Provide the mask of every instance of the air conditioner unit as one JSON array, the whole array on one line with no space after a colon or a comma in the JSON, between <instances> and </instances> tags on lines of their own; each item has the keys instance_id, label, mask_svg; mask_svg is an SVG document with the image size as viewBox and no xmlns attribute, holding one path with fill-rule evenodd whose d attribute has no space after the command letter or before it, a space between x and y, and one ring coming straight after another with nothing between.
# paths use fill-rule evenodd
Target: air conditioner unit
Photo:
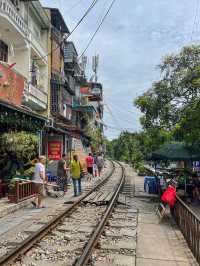
<instances>
[{"instance_id":1,"label":"air conditioner unit","mask_svg":"<svg viewBox=\"0 0 200 266\"><path fill-rule=\"evenodd\" d=\"M48 118L45 124L46 127L53 127L54 126L54 122L52 118Z\"/></svg>"}]
</instances>

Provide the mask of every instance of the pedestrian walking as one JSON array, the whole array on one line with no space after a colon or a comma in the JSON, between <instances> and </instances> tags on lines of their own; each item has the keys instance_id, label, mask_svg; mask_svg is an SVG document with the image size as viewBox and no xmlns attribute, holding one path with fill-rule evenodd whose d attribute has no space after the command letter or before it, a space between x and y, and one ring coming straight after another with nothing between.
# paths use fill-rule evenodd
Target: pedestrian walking
<instances>
[{"instance_id":1,"label":"pedestrian walking","mask_svg":"<svg viewBox=\"0 0 200 266\"><path fill-rule=\"evenodd\" d=\"M86 162L88 175L88 179L91 180L91 175L93 178L93 168L94 160L91 153L90 152L86 158Z\"/></svg>"},{"instance_id":2,"label":"pedestrian walking","mask_svg":"<svg viewBox=\"0 0 200 266\"><path fill-rule=\"evenodd\" d=\"M35 201L32 202L33 205L38 208L44 208L44 205L42 205L42 201L44 197L44 188L46 181L45 167L45 163L46 159L45 156L39 156L38 161L35 166L34 175L33 180L36 194Z\"/></svg>"},{"instance_id":3,"label":"pedestrian walking","mask_svg":"<svg viewBox=\"0 0 200 266\"><path fill-rule=\"evenodd\" d=\"M78 196L80 195L82 191L81 190L81 173L82 169L79 159L78 161L78 157L79 156L75 155L73 157L73 161L72 159L70 167L71 171L71 175L73 183L74 191L74 197Z\"/></svg>"},{"instance_id":4,"label":"pedestrian walking","mask_svg":"<svg viewBox=\"0 0 200 266\"><path fill-rule=\"evenodd\" d=\"M66 160L67 162L68 156L65 154L63 154L61 159L58 161L57 172L57 185L59 190L64 192L64 194L67 190L68 180L68 172L70 168L68 166Z\"/></svg>"},{"instance_id":5,"label":"pedestrian walking","mask_svg":"<svg viewBox=\"0 0 200 266\"><path fill-rule=\"evenodd\" d=\"M94 163L93 164L93 174L96 178L97 176L98 169L97 166L97 154L93 154Z\"/></svg>"},{"instance_id":6,"label":"pedestrian walking","mask_svg":"<svg viewBox=\"0 0 200 266\"><path fill-rule=\"evenodd\" d=\"M102 170L104 166L104 159L102 155L103 154L99 154L97 157L96 164L97 164L98 172L98 177L102 176L101 175Z\"/></svg>"}]
</instances>

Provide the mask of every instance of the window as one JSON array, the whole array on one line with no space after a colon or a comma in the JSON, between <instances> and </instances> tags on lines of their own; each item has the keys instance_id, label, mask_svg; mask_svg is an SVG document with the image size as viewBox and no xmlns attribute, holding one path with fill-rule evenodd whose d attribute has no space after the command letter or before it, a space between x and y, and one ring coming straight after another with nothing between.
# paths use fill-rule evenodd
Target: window
<instances>
[{"instance_id":1,"label":"window","mask_svg":"<svg viewBox=\"0 0 200 266\"><path fill-rule=\"evenodd\" d=\"M32 64L31 79L31 84L36 87L40 84L40 73L39 68L35 62L33 60Z\"/></svg>"},{"instance_id":2,"label":"window","mask_svg":"<svg viewBox=\"0 0 200 266\"><path fill-rule=\"evenodd\" d=\"M0 61L7 62L8 60L8 47L4 42L0 40Z\"/></svg>"}]
</instances>

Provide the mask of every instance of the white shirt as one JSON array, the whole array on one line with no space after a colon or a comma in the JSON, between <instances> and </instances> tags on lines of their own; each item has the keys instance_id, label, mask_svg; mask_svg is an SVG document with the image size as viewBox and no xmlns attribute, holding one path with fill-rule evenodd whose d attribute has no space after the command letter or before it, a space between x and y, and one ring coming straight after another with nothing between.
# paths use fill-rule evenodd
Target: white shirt
<instances>
[{"instance_id":1,"label":"white shirt","mask_svg":"<svg viewBox=\"0 0 200 266\"><path fill-rule=\"evenodd\" d=\"M35 167L34 176L33 180L38 183L43 183L45 178L45 166L41 163L36 163ZM43 174L43 180L40 175L41 171Z\"/></svg>"}]
</instances>

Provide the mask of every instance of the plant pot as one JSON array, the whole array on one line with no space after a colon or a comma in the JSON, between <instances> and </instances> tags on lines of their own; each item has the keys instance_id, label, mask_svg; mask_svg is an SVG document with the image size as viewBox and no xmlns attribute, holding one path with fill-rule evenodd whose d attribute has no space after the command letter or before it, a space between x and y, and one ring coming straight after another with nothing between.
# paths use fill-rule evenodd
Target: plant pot
<instances>
[{"instance_id":1,"label":"plant pot","mask_svg":"<svg viewBox=\"0 0 200 266\"><path fill-rule=\"evenodd\" d=\"M17 203L17 196L12 194L8 194L8 198L11 204L12 203Z\"/></svg>"}]
</instances>

